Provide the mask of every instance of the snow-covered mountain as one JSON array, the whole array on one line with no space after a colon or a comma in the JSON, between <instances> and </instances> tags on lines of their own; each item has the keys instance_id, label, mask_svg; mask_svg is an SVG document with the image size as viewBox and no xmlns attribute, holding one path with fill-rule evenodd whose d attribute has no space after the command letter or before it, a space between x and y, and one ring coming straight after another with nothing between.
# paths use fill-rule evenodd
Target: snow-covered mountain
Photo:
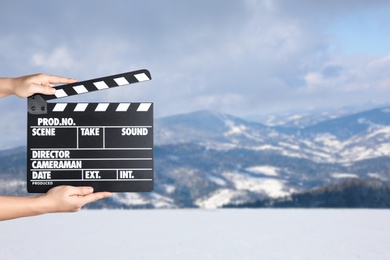
<instances>
[{"instance_id":1,"label":"snow-covered mountain","mask_svg":"<svg viewBox=\"0 0 390 260\"><path fill-rule=\"evenodd\" d=\"M363 104L346 106L341 107L317 108L298 109L279 112L275 113L271 113L252 115L245 118L250 121L264 124L268 126L279 126L286 127L303 128L323 122L332 119L339 118L350 115L370 110L381 107L386 107L390 106L390 102L384 103L380 103L375 101L371 101Z\"/></svg>"},{"instance_id":2,"label":"snow-covered mountain","mask_svg":"<svg viewBox=\"0 0 390 260\"><path fill-rule=\"evenodd\" d=\"M379 180L375 179L364 180L355 178L356 179L349 179L342 182L318 188L300 193L296 193L282 198L268 198L264 200L236 205L228 205L225 207L254 208L378 208L390 208L390 185Z\"/></svg>"},{"instance_id":3,"label":"snow-covered mountain","mask_svg":"<svg viewBox=\"0 0 390 260\"><path fill-rule=\"evenodd\" d=\"M91 205L91 207L154 207L161 208L184 207L197 207L214 208L229 204L236 204L258 200L264 198L275 198L331 184L347 178L376 178L386 182L390 181L390 106L347 115L323 121L304 127L269 126L229 115L204 110L155 120L155 188L153 193L117 193L113 198ZM12 191L21 186L16 184L17 178L10 178L9 169L20 171L21 166L9 165L13 162L18 165L22 157L21 152L0 152L0 165L7 161L7 167L1 167L0 176L6 176Z\"/></svg>"},{"instance_id":4,"label":"snow-covered mountain","mask_svg":"<svg viewBox=\"0 0 390 260\"><path fill-rule=\"evenodd\" d=\"M194 143L215 149L223 150L236 149L246 149L270 152L291 157L304 158L319 162L347 162L389 155L389 146L385 140L389 140L390 130L390 108L379 108L334 119L327 120L304 128L269 127L259 123L250 122L233 116L209 111L200 111L188 114L169 117L156 120L155 126L156 130L155 141L156 145L173 144Z\"/></svg>"},{"instance_id":5,"label":"snow-covered mountain","mask_svg":"<svg viewBox=\"0 0 390 260\"><path fill-rule=\"evenodd\" d=\"M156 120L156 144L160 146L161 164L167 165L159 172L173 183L160 191L164 194L173 193L178 188L181 193L192 193L195 189L201 196L195 194L196 199L191 200L195 205L203 207L214 207L229 203L237 203L257 197L277 197L332 183L347 178L377 178L388 181L390 177L390 167L386 160L390 158L390 108L379 108L324 121L305 128L292 128L284 129L247 121L228 115L206 111L202 111ZM186 176L183 181L180 176ZM186 179L191 175L191 180Z\"/></svg>"},{"instance_id":6,"label":"snow-covered mountain","mask_svg":"<svg viewBox=\"0 0 390 260\"><path fill-rule=\"evenodd\" d=\"M250 122L230 115L212 112L204 110L187 114L179 115L158 119L155 122L155 144L159 145L183 143L198 143L205 144L209 143L213 145L220 144L220 145L233 143L235 137L239 137L241 141L236 144L243 142L247 139L261 139L270 128L259 123Z\"/></svg>"}]
</instances>

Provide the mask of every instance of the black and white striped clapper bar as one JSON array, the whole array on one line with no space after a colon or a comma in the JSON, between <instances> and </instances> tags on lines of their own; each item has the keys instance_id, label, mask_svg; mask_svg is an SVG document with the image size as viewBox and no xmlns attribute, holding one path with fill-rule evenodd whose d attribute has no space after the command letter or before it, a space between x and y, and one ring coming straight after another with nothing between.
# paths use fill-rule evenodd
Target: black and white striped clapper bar
<instances>
[{"instance_id":1,"label":"black and white striped clapper bar","mask_svg":"<svg viewBox=\"0 0 390 260\"><path fill-rule=\"evenodd\" d=\"M153 168L153 103L149 102L139 103L126 102L118 103L56 103L47 101L60 98L127 85L140 82L151 80L151 76L148 70L140 70L131 72L64 85L56 87L56 95L34 95L28 98L27 190L31 193L46 193L50 188L61 185L84 186L93 186L95 191L128 192L148 192L153 190L154 179Z\"/></svg>"}]
</instances>

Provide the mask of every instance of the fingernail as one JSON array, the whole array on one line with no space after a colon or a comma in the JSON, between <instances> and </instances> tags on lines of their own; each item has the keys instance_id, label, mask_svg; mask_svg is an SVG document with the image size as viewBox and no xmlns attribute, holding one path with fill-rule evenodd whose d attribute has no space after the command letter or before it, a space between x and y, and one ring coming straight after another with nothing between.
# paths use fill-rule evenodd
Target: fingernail
<instances>
[{"instance_id":1,"label":"fingernail","mask_svg":"<svg viewBox=\"0 0 390 260\"><path fill-rule=\"evenodd\" d=\"M93 191L93 187L85 187L84 190L86 193L92 193Z\"/></svg>"}]
</instances>

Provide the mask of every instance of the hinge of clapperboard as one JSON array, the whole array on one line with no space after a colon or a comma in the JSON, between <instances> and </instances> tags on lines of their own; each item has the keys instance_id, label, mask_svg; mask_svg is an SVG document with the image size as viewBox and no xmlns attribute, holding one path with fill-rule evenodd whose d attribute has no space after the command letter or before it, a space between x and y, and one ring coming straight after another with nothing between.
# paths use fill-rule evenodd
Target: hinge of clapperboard
<instances>
[{"instance_id":1,"label":"hinge of clapperboard","mask_svg":"<svg viewBox=\"0 0 390 260\"><path fill-rule=\"evenodd\" d=\"M28 112L31 114L47 114L47 101L49 100L61 98L85 93L102 90L115 87L122 86L145 81L151 80L151 75L149 71L145 69L139 70L120 74L83 81L70 84L57 86L55 95L48 95L36 94L28 98Z\"/></svg>"}]
</instances>

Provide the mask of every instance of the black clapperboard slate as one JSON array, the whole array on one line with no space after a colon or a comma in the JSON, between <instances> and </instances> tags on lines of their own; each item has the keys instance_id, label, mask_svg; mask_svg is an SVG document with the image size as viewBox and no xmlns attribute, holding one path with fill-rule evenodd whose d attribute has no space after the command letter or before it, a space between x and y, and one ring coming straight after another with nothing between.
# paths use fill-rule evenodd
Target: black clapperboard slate
<instances>
[{"instance_id":1,"label":"black clapperboard slate","mask_svg":"<svg viewBox=\"0 0 390 260\"><path fill-rule=\"evenodd\" d=\"M48 103L49 100L127 85L152 79L148 70L140 70L131 72L64 85L56 87L56 94L51 96L37 94L28 98L28 132L27 159L27 188L29 193L44 193L53 187L61 185L84 186L93 186L95 191L128 192L148 192L153 190L154 181L153 176L153 103L134 103L130 102L114 103Z\"/></svg>"}]
</instances>

